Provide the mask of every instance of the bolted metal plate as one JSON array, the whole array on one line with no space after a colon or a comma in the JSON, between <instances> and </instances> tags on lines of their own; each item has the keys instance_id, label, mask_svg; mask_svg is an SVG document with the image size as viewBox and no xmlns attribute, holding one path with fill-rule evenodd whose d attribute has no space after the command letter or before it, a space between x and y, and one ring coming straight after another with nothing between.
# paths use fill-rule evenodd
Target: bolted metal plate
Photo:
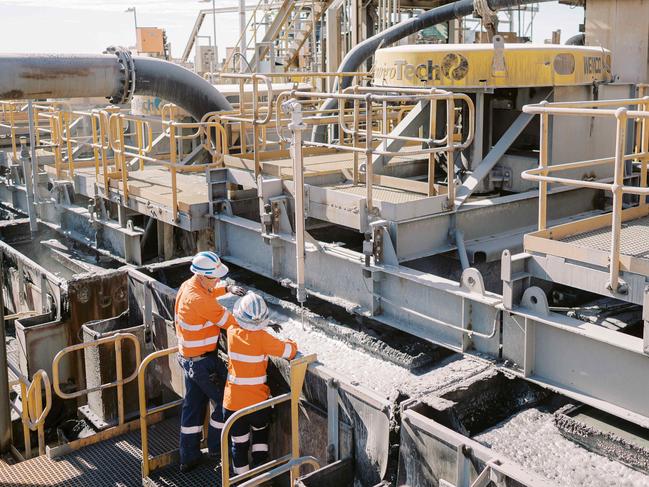
<instances>
[{"instance_id":1,"label":"bolted metal plate","mask_svg":"<svg viewBox=\"0 0 649 487\"><path fill-rule=\"evenodd\" d=\"M138 430L87 447L58 458L50 459L45 455L0 469L0 485L25 486L30 485L53 486L107 486L141 487L142 483L141 472L141 440L140 431ZM177 448L179 431L178 418L173 418L149 427L149 447L152 455L157 455Z\"/></svg>"},{"instance_id":2,"label":"bolted metal plate","mask_svg":"<svg viewBox=\"0 0 649 487\"><path fill-rule=\"evenodd\" d=\"M621 227L620 250L622 254L638 258L649 259L649 216L637 219L623 222ZM577 245L602 251L610 252L611 246L611 226L571 236L561 239L561 241Z\"/></svg>"}]
</instances>

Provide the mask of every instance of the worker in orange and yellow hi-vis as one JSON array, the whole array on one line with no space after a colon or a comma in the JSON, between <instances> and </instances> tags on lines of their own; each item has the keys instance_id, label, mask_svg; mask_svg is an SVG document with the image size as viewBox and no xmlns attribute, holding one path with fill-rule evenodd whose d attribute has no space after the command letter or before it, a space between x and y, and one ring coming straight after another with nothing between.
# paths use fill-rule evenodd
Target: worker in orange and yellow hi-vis
<instances>
[{"instance_id":1,"label":"worker in orange and yellow hi-vis","mask_svg":"<svg viewBox=\"0 0 649 487\"><path fill-rule=\"evenodd\" d=\"M181 414L180 449L180 470L185 473L198 464L201 459L200 444L203 423L208 402L212 403L213 412L210 419L208 433L208 448L210 456L216 458L220 457L220 438L223 425L222 414L223 385L225 378L225 365L218 357L216 351L221 330L236 325L235 319L216 299L228 292L238 295L245 295L245 290L239 286L225 284L219 280L227 274L228 269L214 252L200 252L194 258L190 268L194 276L183 283L177 294L175 306L175 323L179 349L178 360L184 372L185 393Z\"/></svg>"},{"instance_id":2,"label":"worker in orange and yellow hi-vis","mask_svg":"<svg viewBox=\"0 0 649 487\"><path fill-rule=\"evenodd\" d=\"M223 405L223 420L225 421L236 411L263 401L269 398L270 391L266 383L266 374L269 356L281 357L291 360L297 353L297 344L291 340L280 340L264 330L269 324L269 310L263 298L252 292L248 292L245 296L237 300L233 309L233 313L239 325L229 328L227 333L228 351L228 374L225 389ZM268 455L268 435L269 409L264 409L236 420L230 431L232 447L233 466L235 475L246 473L250 469L248 454L251 449L253 466L257 466L265 463Z\"/></svg>"}]
</instances>

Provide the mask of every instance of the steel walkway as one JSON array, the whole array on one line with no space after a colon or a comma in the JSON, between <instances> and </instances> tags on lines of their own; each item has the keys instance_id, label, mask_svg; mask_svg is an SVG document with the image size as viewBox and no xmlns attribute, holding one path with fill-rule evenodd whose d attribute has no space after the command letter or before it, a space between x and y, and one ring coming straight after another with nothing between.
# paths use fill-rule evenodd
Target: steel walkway
<instances>
[{"instance_id":1,"label":"steel walkway","mask_svg":"<svg viewBox=\"0 0 649 487\"><path fill-rule=\"evenodd\" d=\"M142 486L141 471L141 438L138 430L87 447L55 459L42 456L13 465L0 467L0 487L40 486L59 486L98 487L102 486L137 487ZM154 473L148 481L149 486L175 486L220 485L220 471L215 471L214 466L204 465L189 474L180 474L177 465L172 465ZM178 441L178 418L172 418L149 427L150 450L152 455L157 455L176 448Z\"/></svg>"}]
</instances>

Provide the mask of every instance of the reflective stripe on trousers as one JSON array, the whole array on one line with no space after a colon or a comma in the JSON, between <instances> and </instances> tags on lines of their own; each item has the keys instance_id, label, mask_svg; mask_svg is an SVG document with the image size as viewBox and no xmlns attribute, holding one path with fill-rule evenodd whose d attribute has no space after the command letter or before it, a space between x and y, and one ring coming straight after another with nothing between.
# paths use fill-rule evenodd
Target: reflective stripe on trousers
<instances>
[{"instance_id":1,"label":"reflective stripe on trousers","mask_svg":"<svg viewBox=\"0 0 649 487\"><path fill-rule=\"evenodd\" d=\"M230 431L232 463L235 474L246 473L251 467L248 463L248 456L249 450L252 454L253 468L267 462L269 448L268 441L268 424L270 416L270 412L267 408L248 415L241 417L234 422ZM235 412L223 408L223 418L225 422Z\"/></svg>"},{"instance_id":2,"label":"reflective stripe on trousers","mask_svg":"<svg viewBox=\"0 0 649 487\"><path fill-rule=\"evenodd\" d=\"M213 410L210 419L208 430L208 447L211 454L220 454L220 439L223 422L222 415L223 385L226 372L224 363L217 358L215 354L210 354L198 361L178 357L178 361L184 372L185 395L183 399L181 414L180 443L180 453L181 463L191 463L200 457L200 443L205 415L209 403L212 403Z\"/></svg>"}]
</instances>

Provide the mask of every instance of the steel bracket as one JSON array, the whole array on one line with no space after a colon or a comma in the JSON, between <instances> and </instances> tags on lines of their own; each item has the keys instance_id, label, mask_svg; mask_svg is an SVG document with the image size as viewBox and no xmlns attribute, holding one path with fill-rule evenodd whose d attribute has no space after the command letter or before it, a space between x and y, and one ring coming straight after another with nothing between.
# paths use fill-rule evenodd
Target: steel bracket
<instances>
[{"instance_id":1,"label":"steel bracket","mask_svg":"<svg viewBox=\"0 0 649 487\"><path fill-rule=\"evenodd\" d=\"M521 300L521 306L529 309L538 314L546 316L549 315L549 307L547 297L544 291L540 288L536 286L533 286L526 289Z\"/></svg>"},{"instance_id":2,"label":"steel bracket","mask_svg":"<svg viewBox=\"0 0 649 487\"><path fill-rule=\"evenodd\" d=\"M461 285L467 289L472 293L475 293L484 296L486 291L483 277L478 269L469 267L462 272L461 279Z\"/></svg>"}]
</instances>

